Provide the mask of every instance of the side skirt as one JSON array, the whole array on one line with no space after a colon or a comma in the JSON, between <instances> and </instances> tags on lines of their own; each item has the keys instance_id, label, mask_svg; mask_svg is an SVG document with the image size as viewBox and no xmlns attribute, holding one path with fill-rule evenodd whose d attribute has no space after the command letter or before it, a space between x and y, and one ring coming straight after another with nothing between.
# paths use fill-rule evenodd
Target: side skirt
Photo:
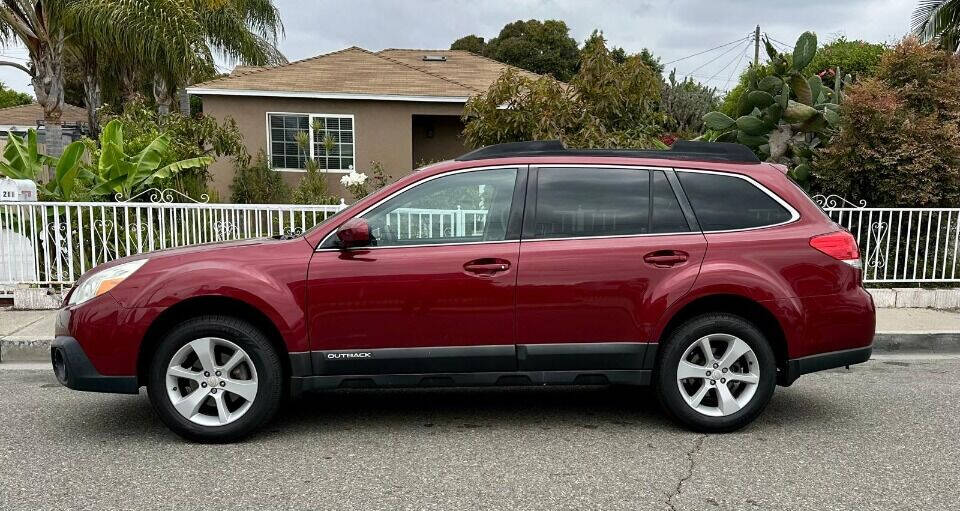
<instances>
[{"instance_id":1,"label":"side skirt","mask_svg":"<svg viewBox=\"0 0 960 511\"><path fill-rule=\"evenodd\" d=\"M587 343L536 344L395 348L314 351L291 354L291 390L295 392L318 389L353 388L541 385L599 385L616 384L649 385L657 347L656 343L608 342Z\"/></svg>"},{"instance_id":2,"label":"side skirt","mask_svg":"<svg viewBox=\"0 0 960 511\"><path fill-rule=\"evenodd\" d=\"M396 374L346 375L335 375L292 377L291 382L291 392L295 394L304 391L343 388L445 387L501 386L548 385L606 385L613 384L636 385L650 385L652 370L621 370L593 371L575 370L573 371L532 371Z\"/></svg>"}]
</instances>

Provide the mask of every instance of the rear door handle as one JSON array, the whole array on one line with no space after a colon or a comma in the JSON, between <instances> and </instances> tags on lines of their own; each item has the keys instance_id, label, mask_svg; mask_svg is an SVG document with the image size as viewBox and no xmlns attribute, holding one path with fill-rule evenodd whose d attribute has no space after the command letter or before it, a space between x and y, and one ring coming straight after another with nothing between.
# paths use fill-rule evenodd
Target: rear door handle
<instances>
[{"instance_id":1,"label":"rear door handle","mask_svg":"<svg viewBox=\"0 0 960 511\"><path fill-rule=\"evenodd\" d=\"M661 250L646 254L644 257L645 262L654 266L663 268L675 266L676 265L687 261L689 256L686 252L674 250Z\"/></svg>"},{"instance_id":2,"label":"rear door handle","mask_svg":"<svg viewBox=\"0 0 960 511\"><path fill-rule=\"evenodd\" d=\"M502 259L488 258L484 258L467 262L463 265L464 270L470 273L483 276L487 276L506 271L510 268L510 262Z\"/></svg>"}]
</instances>

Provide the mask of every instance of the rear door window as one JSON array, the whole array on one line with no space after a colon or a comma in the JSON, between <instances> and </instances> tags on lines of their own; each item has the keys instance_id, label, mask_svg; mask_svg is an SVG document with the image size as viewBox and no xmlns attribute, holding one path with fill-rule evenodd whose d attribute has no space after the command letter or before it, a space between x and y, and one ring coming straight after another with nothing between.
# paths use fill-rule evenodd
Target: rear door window
<instances>
[{"instance_id":1,"label":"rear door window","mask_svg":"<svg viewBox=\"0 0 960 511\"><path fill-rule=\"evenodd\" d=\"M792 219L792 213L773 197L746 179L730 175L698 172L678 171L677 175L703 231L713 231L734 230L761 227L783 223Z\"/></svg>"},{"instance_id":2,"label":"rear door window","mask_svg":"<svg viewBox=\"0 0 960 511\"><path fill-rule=\"evenodd\" d=\"M530 237L542 239L650 234L672 232L685 232L689 230L678 202L662 171L622 168L540 168L538 172L534 231Z\"/></svg>"}]
</instances>

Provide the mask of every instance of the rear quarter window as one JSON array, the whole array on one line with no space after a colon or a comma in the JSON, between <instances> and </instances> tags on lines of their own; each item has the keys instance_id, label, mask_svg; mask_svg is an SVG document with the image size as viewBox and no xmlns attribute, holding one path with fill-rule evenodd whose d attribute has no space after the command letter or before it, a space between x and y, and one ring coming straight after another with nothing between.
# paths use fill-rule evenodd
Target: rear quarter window
<instances>
[{"instance_id":1,"label":"rear quarter window","mask_svg":"<svg viewBox=\"0 0 960 511\"><path fill-rule=\"evenodd\" d=\"M755 228L783 223L792 219L792 213L775 199L748 180L734 176L718 174L684 171L678 171L678 176L682 187L689 200L703 231L716 231Z\"/></svg>"}]
</instances>

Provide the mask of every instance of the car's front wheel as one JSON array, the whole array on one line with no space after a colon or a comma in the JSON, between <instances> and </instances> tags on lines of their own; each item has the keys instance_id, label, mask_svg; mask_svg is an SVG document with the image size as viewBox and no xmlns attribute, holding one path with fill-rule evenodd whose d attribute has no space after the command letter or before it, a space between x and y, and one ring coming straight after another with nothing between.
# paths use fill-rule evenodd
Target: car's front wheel
<instances>
[{"instance_id":1,"label":"car's front wheel","mask_svg":"<svg viewBox=\"0 0 960 511\"><path fill-rule=\"evenodd\" d=\"M204 316L188 320L171 329L162 340L151 361L148 378L148 394L161 419L176 433L190 440L204 442L228 442L237 440L257 430L276 413L282 398L282 367L276 352L266 337L257 328L237 318L218 316Z\"/></svg>"},{"instance_id":2,"label":"car's front wheel","mask_svg":"<svg viewBox=\"0 0 960 511\"><path fill-rule=\"evenodd\" d=\"M773 351L763 334L751 323L738 316L727 314L707 314L689 320L674 331L661 348L655 383L660 400L669 413L681 423L693 429L708 432L727 432L741 428L756 418L766 406L773 395L776 379L776 363Z\"/></svg>"}]
</instances>

